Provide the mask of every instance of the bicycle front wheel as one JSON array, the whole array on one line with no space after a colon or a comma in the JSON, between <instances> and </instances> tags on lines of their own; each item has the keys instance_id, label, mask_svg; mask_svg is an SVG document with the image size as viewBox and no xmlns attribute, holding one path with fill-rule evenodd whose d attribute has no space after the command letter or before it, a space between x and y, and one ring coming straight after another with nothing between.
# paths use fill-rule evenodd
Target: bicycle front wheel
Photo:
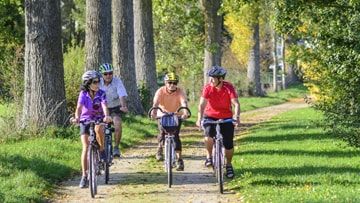
<instances>
[{"instance_id":1,"label":"bicycle front wheel","mask_svg":"<svg viewBox=\"0 0 360 203\"><path fill-rule=\"evenodd\" d=\"M172 149L171 140L169 139L167 139L165 143L165 149L166 149L165 151L166 155L165 160L166 168L168 179L168 187L170 188L172 184L172 160L173 162L172 157Z\"/></svg>"},{"instance_id":2,"label":"bicycle front wheel","mask_svg":"<svg viewBox=\"0 0 360 203\"><path fill-rule=\"evenodd\" d=\"M97 176L96 172L97 168L97 152L95 148L91 145L89 147L89 168L88 166L89 172L89 186L92 199L93 198L94 198L97 192Z\"/></svg>"},{"instance_id":3,"label":"bicycle front wheel","mask_svg":"<svg viewBox=\"0 0 360 203\"><path fill-rule=\"evenodd\" d=\"M223 167L223 163L224 159L222 149L222 143L218 141L217 140L216 147L216 160L217 158L216 166L217 170L216 171L217 180L219 185L219 190L222 195L223 192L223 184L224 180Z\"/></svg>"}]
</instances>

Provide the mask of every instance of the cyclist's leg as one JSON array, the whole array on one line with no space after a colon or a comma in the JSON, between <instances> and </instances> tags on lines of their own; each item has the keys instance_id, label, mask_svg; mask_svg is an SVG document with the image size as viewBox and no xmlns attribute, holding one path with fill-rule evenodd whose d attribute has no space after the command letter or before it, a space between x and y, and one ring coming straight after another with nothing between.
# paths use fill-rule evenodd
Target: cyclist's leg
<instances>
[{"instance_id":1,"label":"cyclist's leg","mask_svg":"<svg viewBox=\"0 0 360 203\"><path fill-rule=\"evenodd\" d=\"M81 160L82 172L82 176L87 176L87 172L86 174L87 168L87 153L89 144L88 139L88 134L83 134L81 135L82 149Z\"/></svg>"},{"instance_id":2,"label":"cyclist's leg","mask_svg":"<svg viewBox=\"0 0 360 203\"><path fill-rule=\"evenodd\" d=\"M120 154L119 145L121 140L122 134L122 121L120 116L119 115L115 115L111 118L113 118L114 128L115 129L114 134L115 145L114 148L114 155L119 156L120 156Z\"/></svg>"},{"instance_id":3,"label":"cyclist's leg","mask_svg":"<svg viewBox=\"0 0 360 203\"><path fill-rule=\"evenodd\" d=\"M90 131L89 132L90 125L85 125L82 123L80 123L80 132L82 147L81 162L82 170L82 174L83 176L87 176L87 172L86 174L87 168L87 155L88 147L89 143L88 138Z\"/></svg>"},{"instance_id":4,"label":"cyclist's leg","mask_svg":"<svg viewBox=\"0 0 360 203\"><path fill-rule=\"evenodd\" d=\"M87 169L88 171L87 156L89 143L88 139L89 131L89 125L80 124L80 135L82 146L81 161L82 173L82 177L80 181L80 185L78 185L82 188L86 187L87 183Z\"/></svg>"},{"instance_id":5,"label":"cyclist's leg","mask_svg":"<svg viewBox=\"0 0 360 203\"><path fill-rule=\"evenodd\" d=\"M208 124L204 126L204 139L206 151L206 157L205 166L207 166L207 167L212 165L212 153L214 142L214 138L216 134L216 126L214 125Z\"/></svg>"},{"instance_id":6,"label":"cyclist's leg","mask_svg":"<svg viewBox=\"0 0 360 203\"><path fill-rule=\"evenodd\" d=\"M105 144L104 141L105 141L104 126L100 125L95 125L95 127L96 139L99 145L100 157L101 161L106 160L106 153L104 149Z\"/></svg>"},{"instance_id":7,"label":"cyclist's leg","mask_svg":"<svg viewBox=\"0 0 360 203\"><path fill-rule=\"evenodd\" d=\"M182 159L182 145L179 134L180 134L181 124L181 120L179 120L179 125L177 129L174 133L175 149L177 156L178 159Z\"/></svg>"},{"instance_id":8,"label":"cyclist's leg","mask_svg":"<svg viewBox=\"0 0 360 203\"><path fill-rule=\"evenodd\" d=\"M229 165L231 165L234 149L234 145L233 141L234 135L234 125L231 123L222 123L224 124L220 124L221 133L223 136L223 142L225 149L226 164Z\"/></svg>"},{"instance_id":9,"label":"cyclist's leg","mask_svg":"<svg viewBox=\"0 0 360 203\"><path fill-rule=\"evenodd\" d=\"M158 144L158 148L156 154L156 159L159 161L163 160L163 147L165 140L165 134L166 134L164 130L161 127L160 123L158 121L158 125L159 133L157 137Z\"/></svg>"},{"instance_id":10,"label":"cyclist's leg","mask_svg":"<svg viewBox=\"0 0 360 203\"><path fill-rule=\"evenodd\" d=\"M115 132L114 130L114 136L115 144L114 149L118 151L118 150L122 135L122 124L121 115L120 106L117 106L113 108L109 108L110 115L111 115L113 120Z\"/></svg>"},{"instance_id":11,"label":"cyclist's leg","mask_svg":"<svg viewBox=\"0 0 360 203\"><path fill-rule=\"evenodd\" d=\"M223 135L223 141L225 149L226 165L226 176L229 178L233 178L234 176L234 170L232 166L232 159L234 151L233 139L234 137L234 125L231 123L223 123L225 124L221 124L221 132Z\"/></svg>"},{"instance_id":12,"label":"cyclist's leg","mask_svg":"<svg viewBox=\"0 0 360 203\"><path fill-rule=\"evenodd\" d=\"M102 151L104 150L104 127L100 125L95 125L95 127L96 139L99 145L99 150Z\"/></svg>"}]
</instances>

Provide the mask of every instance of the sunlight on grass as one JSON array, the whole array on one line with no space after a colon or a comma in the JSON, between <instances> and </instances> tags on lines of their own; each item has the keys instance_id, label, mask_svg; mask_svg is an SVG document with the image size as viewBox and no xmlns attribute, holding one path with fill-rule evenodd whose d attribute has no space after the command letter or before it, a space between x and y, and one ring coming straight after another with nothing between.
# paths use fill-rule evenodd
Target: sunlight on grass
<instances>
[{"instance_id":1,"label":"sunlight on grass","mask_svg":"<svg viewBox=\"0 0 360 203\"><path fill-rule=\"evenodd\" d=\"M234 166L236 170L237 176L234 180L229 183L229 187L237 191L244 196L245 201L252 202L326 202L330 201L335 202L356 202L360 200L358 194L360 191L360 150L349 147L343 142L337 139L333 136L324 132L319 121L321 114L309 108L289 112L277 117L266 123L261 124L255 127L246 135L238 139L234 160Z\"/></svg>"}]
</instances>

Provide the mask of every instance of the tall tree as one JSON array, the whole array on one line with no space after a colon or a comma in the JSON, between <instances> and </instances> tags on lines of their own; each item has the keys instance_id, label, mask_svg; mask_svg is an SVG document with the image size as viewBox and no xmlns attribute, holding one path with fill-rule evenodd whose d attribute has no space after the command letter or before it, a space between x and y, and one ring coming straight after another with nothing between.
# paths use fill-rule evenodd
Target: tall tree
<instances>
[{"instance_id":1,"label":"tall tree","mask_svg":"<svg viewBox=\"0 0 360 203\"><path fill-rule=\"evenodd\" d=\"M100 64L106 62L111 62L111 27L111 9L111 0L86 0L86 34L85 39L86 59L86 63L85 70L91 70L95 69L97 70Z\"/></svg>"},{"instance_id":2,"label":"tall tree","mask_svg":"<svg viewBox=\"0 0 360 203\"><path fill-rule=\"evenodd\" d=\"M273 67L273 88L274 92L278 91L277 82L277 73L278 61L277 44L277 35L275 30L274 29L273 36L273 59L274 57L273 62L274 60Z\"/></svg>"},{"instance_id":3,"label":"tall tree","mask_svg":"<svg viewBox=\"0 0 360 203\"><path fill-rule=\"evenodd\" d=\"M248 77L250 93L255 96L263 96L263 92L261 87L260 74L260 45L259 26L259 22L254 22L253 26L252 24L253 35L252 37L253 45L250 51L248 66L247 77Z\"/></svg>"},{"instance_id":4,"label":"tall tree","mask_svg":"<svg viewBox=\"0 0 360 203\"><path fill-rule=\"evenodd\" d=\"M144 88L149 91L149 98L152 98L157 88L156 66L155 61L154 41L153 30L152 7L152 0L134 0L134 22L135 44L135 62L137 81L139 85L143 85ZM149 99L149 101L144 101L148 103L153 102Z\"/></svg>"},{"instance_id":5,"label":"tall tree","mask_svg":"<svg viewBox=\"0 0 360 203\"><path fill-rule=\"evenodd\" d=\"M134 57L134 39L133 16L133 5L132 1L113 1L113 62L115 70L115 74L120 75L123 81L128 93L128 103L129 109L132 113L139 114L143 114L144 110L141 102L137 87Z\"/></svg>"},{"instance_id":6,"label":"tall tree","mask_svg":"<svg viewBox=\"0 0 360 203\"><path fill-rule=\"evenodd\" d=\"M51 1L45 0L26 0L25 3L25 81L22 128L28 125L34 125L38 128L52 124L59 125L64 124L67 115L66 110L65 96L64 75L63 60L61 40L61 21L60 0L55 0Z\"/></svg>"},{"instance_id":7,"label":"tall tree","mask_svg":"<svg viewBox=\"0 0 360 203\"><path fill-rule=\"evenodd\" d=\"M207 83L207 73L210 68L215 65L221 65L221 35L222 17L218 14L221 4L221 0L200 0L201 5L205 18L205 49L204 66L203 71L204 69L204 84Z\"/></svg>"}]
</instances>

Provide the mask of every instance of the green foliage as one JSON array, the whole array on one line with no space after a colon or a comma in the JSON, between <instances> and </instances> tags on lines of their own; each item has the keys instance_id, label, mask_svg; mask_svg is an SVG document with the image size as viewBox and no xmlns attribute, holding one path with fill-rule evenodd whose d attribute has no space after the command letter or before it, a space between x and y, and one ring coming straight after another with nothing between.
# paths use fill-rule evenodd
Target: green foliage
<instances>
[{"instance_id":1,"label":"green foliage","mask_svg":"<svg viewBox=\"0 0 360 203\"><path fill-rule=\"evenodd\" d=\"M324 112L327 120L331 125L328 127L342 136L352 144L360 146L359 132L357 130L360 119L359 115L360 109L360 68L359 64L360 48L359 26L360 20L360 7L357 1L344 1L338 0L330 2L314 1L309 2L305 1L277 1L277 14L276 12L277 29L282 32L293 35L295 38L303 40L303 45L296 48L293 52L302 63L302 71L305 79L317 99L316 107Z\"/></svg>"},{"instance_id":2,"label":"green foliage","mask_svg":"<svg viewBox=\"0 0 360 203\"><path fill-rule=\"evenodd\" d=\"M19 101L22 94L23 88L23 65L24 67L23 58L23 48L25 36L24 13L23 1L19 0L6 0L4 1L0 1L0 16L2 16L0 19L0 88L0 99L14 99Z\"/></svg>"},{"instance_id":3,"label":"green foliage","mask_svg":"<svg viewBox=\"0 0 360 203\"><path fill-rule=\"evenodd\" d=\"M239 138L236 145L233 163L236 173L236 178L227 184L227 188L234 190L239 193L248 202L359 202L358 188L360 187L360 179L358 172L360 169L360 151L348 146L343 142L338 140L323 130L322 113L309 108L305 108L285 113L271 120L252 129L247 133Z\"/></svg>"},{"instance_id":4,"label":"green foliage","mask_svg":"<svg viewBox=\"0 0 360 203\"><path fill-rule=\"evenodd\" d=\"M146 111L147 110L150 109L152 105L152 98L150 92L150 90L146 87L145 83L141 83L138 87L139 94L141 101L142 105Z\"/></svg>"},{"instance_id":5,"label":"green foliage","mask_svg":"<svg viewBox=\"0 0 360 203\"><path fill-rule=\"evenodd\" d=\"M199 1L185 0L153 0L154 32L157 70L160 74L169 71L174 71L181 76L180 81L186 90L187 88L193 95L198 90L197 86L201 86L203 80L197 80L202 77L202 70L204 43L204 38L203 34L204 30L204 22L203 15L199 7Z\"/></svg>"},{"instance_id":6,"label":"green foliage","mask_svg":"<svg viewBox=\"0 0 360 203\"><path fill-rule=\"evenodd\" d=\"M75 110L77 104L77 100L79 95L81 82L81 77L84 71L85 63L85 51L83 47L79 46L73 46L68 48L68 52L64 54L64 67L65 85L67 105L68 111L72 113L76 111Z\"/></svg>"}]
</instances>

